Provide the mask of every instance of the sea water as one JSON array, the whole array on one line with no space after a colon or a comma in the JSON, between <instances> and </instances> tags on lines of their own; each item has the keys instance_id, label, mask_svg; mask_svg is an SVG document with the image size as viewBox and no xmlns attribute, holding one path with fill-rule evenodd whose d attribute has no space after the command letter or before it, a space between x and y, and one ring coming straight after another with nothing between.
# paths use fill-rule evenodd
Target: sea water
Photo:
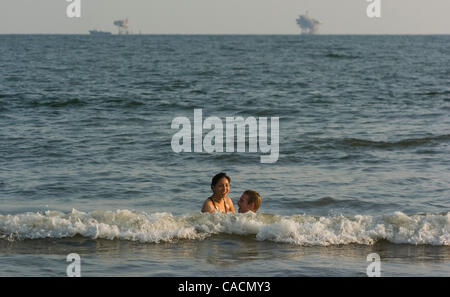
<instances>
[{"instance_id":1,"label":"sea water","mask_svg":"<svg viewBox=\"0 0 450 297\"><path fill-rule=\"evenodd\" d=\"M0 42L0 276L66 276L67 254L80 254L82 276L366 276L368 254L377 253L381 258L381 276L450 276L450 50L450 38L446 36L232 36L196 35L146 36L2 35ZM171 146L172 136L178 132L170 127L176 117L193 119L194 109L202 109L203 117L216 117L224 121L228 117L279 117L279 157L275 163L260 163L261 152L174 152ZM229 196L235 204L244 190L253 189L262 195L262 204L257 214L201 214L202 202L211 195L211 178L222 170L231 177Z\"/></svg>"}]
</instances>

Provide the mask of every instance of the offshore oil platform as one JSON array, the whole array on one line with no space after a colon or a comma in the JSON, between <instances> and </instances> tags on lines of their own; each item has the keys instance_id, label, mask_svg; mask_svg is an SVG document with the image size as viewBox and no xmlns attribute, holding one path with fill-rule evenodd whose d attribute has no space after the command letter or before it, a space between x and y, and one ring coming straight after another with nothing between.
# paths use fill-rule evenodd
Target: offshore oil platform
<instances>
[{"instance_id":1,"label":"offshore oil platform","mask_svg":"<svg viewBox=\"0 0 450 297\"><path fill-rule=\"evenodd\" d=\"M307 14L301 15L296 19L296 21L301 30L301 34L314 34L318 32L318 26L323 23L315 19L308 16L308 12L305 13Z\"/></svg>"},{"instance_id":2,"label":"offshore oil platform","mask_svg":"<svg viewBox=\"0 0 450 297\"><path fill-rule=\"evenodd\" d=\"M124 19L126 20L117 20L113 22L114 25L118 27L118 35L122 35L124 34L128 35L129 33L128 19ZM98 30L91 30L88 32L92 35L112 35L112 33L110 32Z\"/></svg>"},{"instance_id":3,"label":"offshore oil platform","mask_svg":"<svg viewBox=\"0 0 450 297\"><path fill-rule=\"evenodd\" d=\"M128 19L124 19L126 20L117 20L113 22L114 25L118 27L118 33L119 35L126 34L128 35L129 34L128 27Z\"/></svg>"}]
</instances>

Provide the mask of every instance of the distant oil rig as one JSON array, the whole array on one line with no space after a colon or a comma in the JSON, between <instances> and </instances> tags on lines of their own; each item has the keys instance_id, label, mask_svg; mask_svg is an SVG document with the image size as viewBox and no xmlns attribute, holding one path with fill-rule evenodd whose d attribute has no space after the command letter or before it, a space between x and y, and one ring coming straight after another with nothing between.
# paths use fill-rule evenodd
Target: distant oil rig
<instances>
[{"instance_id":1,"label":"distant oil rig","mask_svg":"<svg viewBox=\"0 0 450 297\"><path fill-rule=\"evenodd\" d=\"M308 16L308 12L305 13L307 14L301 15L296 19L296 21L301 30L301 34L314 34L318 32L318 26L323 23L318 20L314 19Z\"/></svg>"},{"instance_id":2,"label":"distant oil rig","mask_svg":"<svg viewBox=\"0 0 450 297\"><path fill-rule=\"evenodd\" d=\"M124 19L126 20L120 20L114 21L114 23L113 24L118 27L118 33L119 35L126 34L128 35L129 34L128 27L128 19Z\"/></svg>"}]
</instances>

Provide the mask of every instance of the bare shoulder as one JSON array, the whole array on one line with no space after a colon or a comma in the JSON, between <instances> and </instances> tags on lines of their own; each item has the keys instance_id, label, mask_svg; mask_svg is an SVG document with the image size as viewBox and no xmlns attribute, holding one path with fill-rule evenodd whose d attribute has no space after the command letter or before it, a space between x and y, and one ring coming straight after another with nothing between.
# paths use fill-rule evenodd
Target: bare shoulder
<instances>
[{"instance_id":1,"label":"bare shoulder","mask_svg":"<svg viewBox=\"0 0 450 297\"><path fill-rule=\"evenodd\" d=\"M232 198L226 197L227 208L231 210L234 214L235 212L235 211L233 203L231 199Z\"/></svg>"},{"instance_id":2,"label":"bare shoulder","mask_svg":"<svg viewBox=\"0 0 450 297\"><path fill-rule=\"evenodd\" d=\"M208 197L203 204L202 209L201 211L204 212L214 212L214 210L215 210L213 205L210 199Z\"/></svg>"}]
</instances>

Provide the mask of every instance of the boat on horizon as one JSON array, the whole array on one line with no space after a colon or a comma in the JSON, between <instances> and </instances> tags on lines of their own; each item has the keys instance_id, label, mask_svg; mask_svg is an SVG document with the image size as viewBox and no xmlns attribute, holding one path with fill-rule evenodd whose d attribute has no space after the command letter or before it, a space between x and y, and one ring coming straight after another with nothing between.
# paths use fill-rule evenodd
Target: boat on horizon
<instances>
[{"instance_id":1,"label":"boat on horizon","mask_svg":"<svg viewBox=\"0 0 450 297\"><path fill-rule=\"evenodd\" d=\"M93 30L89 30L90 35L112 35L112 33L110 32L105 31Z\"/></svg>"}]
</instances>

